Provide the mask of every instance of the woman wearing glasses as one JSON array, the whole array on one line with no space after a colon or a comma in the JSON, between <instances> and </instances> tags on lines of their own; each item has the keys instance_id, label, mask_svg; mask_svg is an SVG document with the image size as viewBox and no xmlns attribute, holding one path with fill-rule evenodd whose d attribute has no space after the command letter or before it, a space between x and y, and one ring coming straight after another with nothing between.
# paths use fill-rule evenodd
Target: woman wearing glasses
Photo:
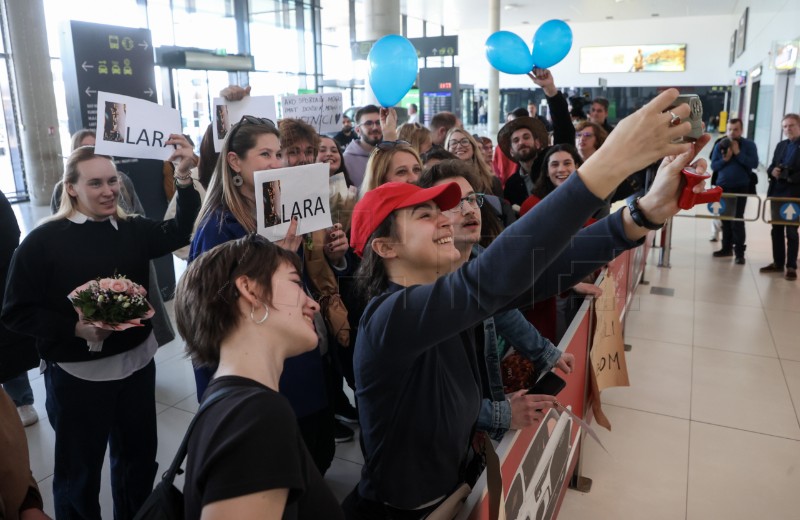
<instances>
[{"instance_id":1,"label":"woman wearing glasses","mask_svg":"<svg viewBox=\"0 0 800 520\"><path fill-rule=\"evenodd\" d=\"M590 121L584 121L579 123L576 127L575 145L583 161L586 161L594 153L598 150L608 137L608 132L599 125Z\"/></svg>"},{"instance_id":2,"label":"woman wearing glasses","mask_svg":"<svg viewBox=\"0 0 800 520\"><path fill-rule=\"evenodd\" d=\"M454 229L444 212L460 203L461 187L451 183L427 189L393 182L368 192L357 205L353 220L351 246L363 258L358 277L369 302L362 318L355 353L355 367L364 459L361 482L342 504L349 518L424 518L466 480L471 434L481 406L480 375L471 328L499 311L556 293L558 284L578 280L622 251L638 244L652 228L676 213L681 180L680 169L691 161L700 147L708 142L707 135L694 146L671 142L691 131L688 123L670 127L671 115L665 112L679 93L670 88L620 124L603 152L594 157L542 204L498 237L479 257L452 272L461 257L453 242ZM627 208L583 230L581 225L628 174L666 154L682 154L665 161L651 191L640 199L632 214ZM689 117L689 107L673 108L676 117ZM537 408L553 407L553 401L541 401Z\"/></svg>"},{"instance_id":3,"label":"woman wearing glasses","mask_svg":"<svg viewBox=\"0 0 800 520\"><path fill-rule=\"evenodd\" d=\"M485 161L482 149L482 143L479 144L473 137L464 130L460 128L452 128L447 134L445 141L445 148L462 160L472 164L480 176L481 184L481 191L488 194L493 194L498 197L502 197L503 193L502 186L500 179L493 175L491 168Z\"/></svg>"},{"instance_id":4,"label":"woman wearing glasses","mask_svg":"<svg viewBox=\"0 0 800 520\"><path fill-rule=\"evenodd\" d=\"M485 162L482 147L483 145L461 128L453 128L448 133L445 139L445 147L460 159L471 165L474 170L478 173L478 177L481 184L480 191L486 195L490 208L494 212L484 212L485 218L484 223L489 234L497 234L504 226L508 226L516 220L515 212L503 196L502 184L499 178L495 176L489 164ZM482 245L488 245L489 241L483 240Z\"/></svg>"},{"instance_id":5,"label":"woman wearing glasses","mask_svg":"<svg viewBox=\"0 0 800 520\"><path fill-rule=\"evenodd\" d=\"M478 358L485 362L487 379L482 381L482 401L476 425L476 430L488 432L497 441L510 429L518 429L535 425L543 415L538 403L548 398L527 394L525 389L505 397L500 361L505 353L498 352L499 343L498 337L504 338L506 349L512 346L532 362L538 375L557 366L563 373L571 373L574 362L573 354L563 354L528 322L520 311L513 309L488 318L475 330ZM461 161L450 159L425 170L418 183L423 189L454 182L460 186L461 202L453 208L443 212L450 220L455 248L460 252L460 260L452 265L454 271L485 250L478 244L482 237L481 222L481 209L484 205L484 194L479 192L480 184L478 177Z\"/></svg>"},{"instance_id":6,"label":"woman wearing glasses","mask_svg":"<svg viewBox=\"0 0 800 520\"><path fill-rule=\"evenodd\" d=\"M204 202L197 219L189 258L190 262L205 252L222 243L237 239L256 231L256 213L254 171L283 168L279 131L272 121L245 115L240 122L232 127L225 141ZM324 472L330 464L328 444L318 441L319 424L328 404L325 389L321 358L318 348L290 359L285 363L280 388L293 408L306 444L320 471ZM217 366L203 365L195 368L198 401L202 398ZM290 251L297 252L302 238L296 236L297 220L290 225L287 237L275 244Z\"/></svg>"}]
</instances>

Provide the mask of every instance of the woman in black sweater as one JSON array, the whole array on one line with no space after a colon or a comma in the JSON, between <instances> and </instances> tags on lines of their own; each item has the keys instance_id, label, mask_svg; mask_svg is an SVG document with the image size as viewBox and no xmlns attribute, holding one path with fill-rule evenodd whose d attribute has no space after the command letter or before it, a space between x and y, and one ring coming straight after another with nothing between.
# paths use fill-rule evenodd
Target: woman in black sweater
<instances>
[{"instance_id":1,"label":"woman in black sweater","mask_svg":"<svg viewBox=\"0 0 800 520\"><path fill-rule=\"evenodd\" d=\"M177 218L159 223L142 217L128 217L118 206L119 178L111 158L95 154L93 147L80 147L69 156L64 175L64 189L59 211L31 232L20 245L12 260L1 320L13 331L34 337L40 357L47 363L45 378L47 415L56 435L53 486L56 518L101 519L99 497L101 472L106 446L110 444L111 478L115 518L132 518L151 490L156 471L155 366L153 359L157 346L149 320L142 326L111 332L81 321L67 296L76 287L96 278L122 275L147 288L149 280L149 260L188 244L192 226L200 205L199 194L193 189L189 171L194 161L193 151L182 136L172 135L166 144L178 146L170 160L179 161L175 174L178 196ZM86 342L101 342L103 347L97 352L88 350Z\"/></svg>"}]
</instances>

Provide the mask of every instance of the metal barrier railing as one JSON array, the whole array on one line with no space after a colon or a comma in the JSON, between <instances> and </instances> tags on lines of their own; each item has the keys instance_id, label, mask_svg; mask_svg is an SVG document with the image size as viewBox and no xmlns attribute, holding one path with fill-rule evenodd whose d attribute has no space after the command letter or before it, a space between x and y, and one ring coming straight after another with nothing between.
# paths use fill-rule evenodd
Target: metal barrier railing
<instances>
[{"instance_id":1,"label":"metal barrier railing","mask_svg":"<svg viewBox=\"0 0 800 520\"><path fill-rule=\"evenodd\" d=\"M759 195L752 194L723 193L720 201L707 204L706 206L711 214L707 215L694 213L678 213L674 217L751 222L755 222L764 217L764 210L766 206ZM671 217L666 223L661 232L661 250L659 254L658 267L670 268L671 244L673 222ZM757 199L757 208L754 217L751 218L746 216L739 218L735 217L736 200L742 197ZM800 203L800 199L788 199L788 200ZM789 225L798 225L797 221ZM800 214L800 205L797 210ZM772 199L779 200L777 197Z\"/></svg>"},{"instance_id":2,"label":"metal barrier railing","mask_svg":"<svg viewBox=\"0 0 800 520\"><path fill-rule=\"evenodd\" d=\"M786 197L767 197L764 201L762 211L760 212L762 221L768 224L777 225L800 226L800 198ZM770 219L767 218L767 209L768 205L770 210ZM778 207L773 206L773 202L781 203Z\"/></svg>"},{"instance_id":3,"label":"metal barrier railing","mask_svg":"<svg viewBox=\"0 0 800 520\"><path fill-rule=\"evenodd\" d=\"M759 220L762 214L763 202L761 197L757 194L722 193L721 201L707 204L706 206L711 214L709 215L693 213L687 213L681 212L674 216L678 217L706 219L735 221L754 222ZM755 198L758 202L755 216L751 218L746 217L738 218L735 217L735 199L744 197L747 198Z\"/></svg>"}]
</instances>

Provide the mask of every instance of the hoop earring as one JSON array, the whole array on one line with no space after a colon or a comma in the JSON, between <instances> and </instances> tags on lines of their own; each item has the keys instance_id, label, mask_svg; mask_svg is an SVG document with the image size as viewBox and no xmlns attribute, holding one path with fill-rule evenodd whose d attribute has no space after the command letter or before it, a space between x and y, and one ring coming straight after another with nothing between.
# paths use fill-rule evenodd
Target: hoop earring
<instances>
[{"instance_id":1,"label":"hoop earring","mask_svg":"<svg viewBox=\"0 0 800 520\"><path fill-rule=\"evenodd\" d=\"M255 324L259 325L264 323L267 319L269 315L269 312L268 307L266 303L263 303L265 309L265 313L263 317L259 320L256 320L254 316L255 307L251 307L250 318Z\"/></svg>"},{"instance_id":2,"label":"hoop earring","mask_svg":"<svg viewBox=\"0 0 800 520\"><path fill-rule=\"evenodd\" d=\"M237 172L232 178L232 182L234 186L239 187L243 185L243 178Z\"/></svg>"}]
</instances>

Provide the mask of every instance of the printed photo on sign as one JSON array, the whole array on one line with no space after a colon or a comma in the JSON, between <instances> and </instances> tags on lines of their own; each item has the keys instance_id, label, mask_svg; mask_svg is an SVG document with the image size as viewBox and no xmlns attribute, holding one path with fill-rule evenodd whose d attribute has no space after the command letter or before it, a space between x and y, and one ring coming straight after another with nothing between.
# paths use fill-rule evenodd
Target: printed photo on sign
<instances>
[{"instance_id":1,"label":"printed photo on sign","mask_svg":"<svg viewBox=\"0 0 800 520\"><path fill-rule=\"evenodd\" d=\"M126 132L125 125L125 104L112 102L105 102L104 119L103 140L115 142L124 142L124 136Z\"/></svg>"},{"instance_id":2,"label":"printed photo on sign","mask_svg":"<svg viewBox=\"0 0 800 520\"><path fill-rule=\"evenodd\" d=\"M116 157L146 159L168 160L174 151L174 147L165 143L171 134L182 134L181 118L177 110L137 98L104 92L98 92L98 110L102 110L103 116L102 124L97 125L95 149L97 153Z\"/></svg>"},{"instance_id":3,"label":"printed photo on sign","mask_svg":"<svg viewBox=\"0 0 800 520\"><path fill-rule=\"evenodd\" d=\"M230 125L228 118L228 110L226 105L215 105L215 112L216 118L215 122L216 134L216 138L220 140L224 140L228 132Z\"/></svg>"},{"instance_id":4,"label":"printed photo on sign","mask_svg":"<svg viewBox=\"0 0 800 520\"><path fill-rule=\"evenodd\" d=\"M285 238L293 217L299 219L297 235L331 227L332 223L330 205L329 170L328 165L324 163L312 164L273 170L259 171L254 173L258 233L272 241L280 240Z\"/></svg>"},{"instance_id":5,"label":"printed photo on sign","mask_svg":"<svg viewBox=\"0 0 800 520\"><path fill-rule=\"evenodd\" d=\"M302 120L311 126L320 134L335 133L341 131L341 121L343 113L342 106L342 93L309 94L286 96L281 98L282 117Z\"/></svg>"},{"instance_id":6,"label":"printed photo on sign","mask_svg":"<svg viewBox=\"0 0 800 520\"><path fill-rule=\"evenodd\" d=\"M213 123L214 132L213 132L215 151L220 152L226 137L229 133L231 128L241 120L243 116L247 115L259 118L264 118L274 122L277 120L274 96L245 96L241 101L229 101L222 97L214 98Z\"/></svg>"},{"instance_id":7,"label":"printed photo on sign","mask_svg":"<svg viewBox=\"0 0 800 520\"><path fill-rule=\"evenodd\" d=\"M264 225L265 228L273 227L282 223L282 218L281 214L282 210L280 202L281 196L280 180L263 183Z\"/></svg>"}]
</instances>

